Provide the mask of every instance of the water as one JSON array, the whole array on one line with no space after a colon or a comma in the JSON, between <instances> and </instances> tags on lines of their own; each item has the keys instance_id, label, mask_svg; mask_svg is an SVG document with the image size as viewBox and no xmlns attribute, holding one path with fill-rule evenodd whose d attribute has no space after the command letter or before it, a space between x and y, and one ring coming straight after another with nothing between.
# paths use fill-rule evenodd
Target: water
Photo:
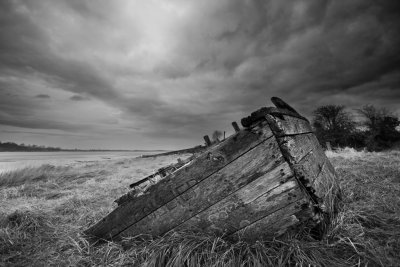
<instances>
[{"instance_id":1,"label":"water","mask_svg":"<svg viewBox=\"0 0 400 267\"><path fill-rule=\"evenodd\" d=\"M67 165L82 162L88 162L133 158L146 154L155 154L160 152L154 151L142 151L138 152L116 151L89 152L75 151L69 152L0 152L0 173L2 172L9 171L26 167L33 167L48 164L59 166L60 165Z\"/></svg>"}]
</instances>

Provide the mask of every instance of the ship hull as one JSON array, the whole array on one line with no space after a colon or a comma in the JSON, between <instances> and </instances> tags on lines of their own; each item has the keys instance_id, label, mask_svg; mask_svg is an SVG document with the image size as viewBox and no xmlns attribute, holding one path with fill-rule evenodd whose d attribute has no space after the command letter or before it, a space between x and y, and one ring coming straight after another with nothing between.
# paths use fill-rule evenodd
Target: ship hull
<instances>
[{"instance_id":1,"label":"ship hull","mask_svg":"<svg viewBox=\"0 0 400 267\"><path fill-rule=\"evenodd\" d=\"M271 108L254 113L241 123L247 127L241 129L235 128L238 132L219 143L212 145L185 165L167 175L140 195L123 198L118 207L103 219L85 231L86 235L99 239L113 240L140 235L160 236L168 232L186 230L203 232L207 234L220 235L230 238L251 241L276 237L288 231L294 231L305 226L317 229L320 235L336 212L340 197L340 192L335 171L313 133L309 122L296 112L278 104L278 108Z\"/></svg>"}]
</instances>

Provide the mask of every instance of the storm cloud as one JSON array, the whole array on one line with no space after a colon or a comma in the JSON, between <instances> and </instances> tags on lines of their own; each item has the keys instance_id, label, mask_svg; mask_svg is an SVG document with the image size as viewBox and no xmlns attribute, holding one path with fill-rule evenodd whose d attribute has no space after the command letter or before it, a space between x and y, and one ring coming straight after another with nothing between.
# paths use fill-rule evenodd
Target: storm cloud
<instances>
[{"instance_id":1,"label":"storm cloud","mask_svg":"<svg viewBox=\"0 0 400 267\"><path fill-rule=\"evenodd\" d=\"M49 95L45 94L39 94L35 96L37 98L48 99L51 97Z\"/></svg>"},{"instance_id":2,"label":"storm cloud","mask_svg":"<svg viewBox=\"0 0 400 267\"><path fill-rule=\"evenodd\" d=\"M0 138L12 141L26 142L27 134L19 136L18 132L30 133L30 129L45 129L56 138L49 144L37 134L32 134L31 142L47 145L70 147L129 148L179 148L201 143L202 136L217 129L231 131L228 125L262 106L270 105L269 98L278 95L308 117L319 104L345 104L350 110L368 103L387 108L400 113L400 33L400 2L393 0L379 0L331 1L317 0L270 1L258 0L188 1L184 0L112 1L44 0L40 1L8 0L0 2L0 124L5 130L0 133ZM90 144L86 138L78 139L76 135L97 136Z\"/></svg>"},{"instance_id":3,"label":"storm cloud","mask_svg":"<svg viewBox=\"0 0 400 267\"><path fill-rule=\"evenodd\" d=\"M89 100L89 98L84 96L76 95L74 95L70 97L70 100L76 101L80 101Z\"/></svg>"}]
</instances>

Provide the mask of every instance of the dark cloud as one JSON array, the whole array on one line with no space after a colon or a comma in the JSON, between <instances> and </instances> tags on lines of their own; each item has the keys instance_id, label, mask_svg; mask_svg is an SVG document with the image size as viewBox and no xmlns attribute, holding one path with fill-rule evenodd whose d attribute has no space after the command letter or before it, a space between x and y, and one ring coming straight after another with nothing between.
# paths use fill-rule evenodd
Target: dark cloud
<instances>
[{"instance_id":1,"label":"dark cloud","mask_svg":"<svg viewBox=\"0 0 400 267\"><path fill-rule=\"evenodd\" d=\"M48 99L51 97L49 95L45 94L39 94L34 97L36 98Z\"/></svg>"},{"instance_id":2,"label":"dark cloud","mask_svg":"<svg viewBox=\"0 0 400 267\"><path fill-rule=\"evenodd\" d=\"M66 136L83 137L94 137L92 136L84 135L80 134L62 133L44 132L25 131L7 130L2 130L1 132L5 133L14 134L23 134L30 135L49 136L53 136L62 137Z\"/></svg>"},{"instance_id":3,"label":"dark cloud","mask_svg":"<svg viewBox=\"0 0 400 267\"><path fill-rule=\"evenodd\" d=\"M104 113L95 125L106 132L111 127L127 133L137 128L143 137L176 139L176 144L186 136L195 138L240 118L258 107L269 105L270 96L280 96L304 114L309 115L316 106L329 103L346 105L352 109L370 103L399 111L400 61L400 3L395 0L374 0L336 1L331 0L267 1L262 0L200 1L181 0L153 2L109 1L103 0L94 2L73 0L32 2L17 0L0 2L0 123L33 129L60 129L78 131L86 124L70 121L72 117L93 119L100 110ZM51 96L52 101L29 101L28 95ZM83 105L66 100L80 101L90 99ZM78 111L78 105L87 107L86 112ZM61 107L65 112L55 112ZM65 113L72 114L67 119Z\"/></svg>"},{"instance_id":4,"label":"dark cloud","mask_svg":"<svg viewBox=\"0 0 400 267\"><path fill-rule=\"evenodd\" d=\"M295 97L317 91L323 96L324 92L343 91L375 80L398 69L399 65L399 49L400 45L398 31L399 19L392 16L384 20L386 13L393 13L393 8L399 11L398 6L391 6L389 11L384 3L368 1L357 2L357 4L349 4L341 2L333 2L322 4L316 4L304 2L296 2L301 6L296 11L296 6L277 1L272 5L266 4L258 7L253 15L255 19L246 17L238 23L243 28L242 35L249 33L256 41L256 47L247 58L236 70L243 70L245 75L240 77L256 87L264 86L266 93L287 94L290 101L297 101ZM259 17L262 22L253 24Z\"/></svg>"},{"instance_id":5,"label":"dark cloud","mask_svg":"<svg viewBox=\"0 0 400 267\"><path fill-rule=\"evenodd\" d=\"M0 116L0 124L5 125L23 128L38 129L56 130L75 131L81 131L85 129L90 129L89 125L80 124L76 123L70 123L63 121L56 121L46 120L38 118L23 117L19 117L18 120L15 120L15 117L11 118Z\"/></svg>"},{"instance_id":6,"label":"dark cloud","mask_svg":"<svg viewBox=\"0 0 400 267\"><path fill-rule=\"evenodd\" d=\"M64 57L52 48L48 29L39 27L32 16L49 11L38 5L27 6L25 2L17 1L10 2L4 1L1 15L2 17L2 24L0 30L0 68L3 73L14 73L43 75L45 78L63 89L78 93L83 92L93 95L102 99L112 99L118 97L118 93L116 93L111 84L91 65L84 61L74 58Z\"/></svg>"},{"instance_id":7,"label":"dark cloud","mask_svg":"<svg viewBox=\"0 0 400 267\"><path fill-rule=\"evenodd\" d=\"M77 101L82 101L89 100L89 98L84 96L78 95L73 95L75 96L71 96L70 99L70 100Z\"/></svg>"}]
</instances>

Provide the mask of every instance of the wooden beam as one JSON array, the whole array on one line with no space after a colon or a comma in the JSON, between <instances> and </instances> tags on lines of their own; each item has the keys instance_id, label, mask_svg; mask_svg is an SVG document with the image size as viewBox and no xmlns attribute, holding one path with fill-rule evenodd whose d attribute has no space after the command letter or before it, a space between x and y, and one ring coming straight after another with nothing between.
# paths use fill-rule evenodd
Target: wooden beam
<instances>
[{"instance_id":1,"label":"wooden beam","mask_svg":"<svg viewBox=\"0 0 400 267\"><path fill-rule=\"evenodd\" d=\"M277 116L269 114L265 116L267 121L268 121L269 125L274 133L276 137L281 137L289 135L295 135L299 134L312 133L313 131L309 122L303 119L286 115L282 115Z\"/></svg>"},{"instance_id":2,"label":"wooden beam","mask_svg":"<svg viewBox=\"0 0 400 267\"><path fill-rule=\"evenodd\" d=\"M232 125L236 133L240 131L240 129L237 123L235 121L231 123L233 124Z\"/></svg>"},{"instance_id":3,"label":"wooden beam","mask_svg":"<svg viewBox=\"0 0 400 267\"><path fill-rule=\"evenodd\" d=\"M212 144L212 143L208 135L206 135L203 137L207 146L211 146Z\"/></svg>"},{"instance_id":4,"label":"wooden beam","mask_svg":"<svg viewBox=\"0 0 400 267\"><path fill-rule=\"evenodd\" d=\"M281 99L277 97L272 97L271 100L276 107L280 109L286 110L290 112L292 112L298 115L299 116L301 116L297 111L288 104Z\"/></svg>"}]
</instances>

